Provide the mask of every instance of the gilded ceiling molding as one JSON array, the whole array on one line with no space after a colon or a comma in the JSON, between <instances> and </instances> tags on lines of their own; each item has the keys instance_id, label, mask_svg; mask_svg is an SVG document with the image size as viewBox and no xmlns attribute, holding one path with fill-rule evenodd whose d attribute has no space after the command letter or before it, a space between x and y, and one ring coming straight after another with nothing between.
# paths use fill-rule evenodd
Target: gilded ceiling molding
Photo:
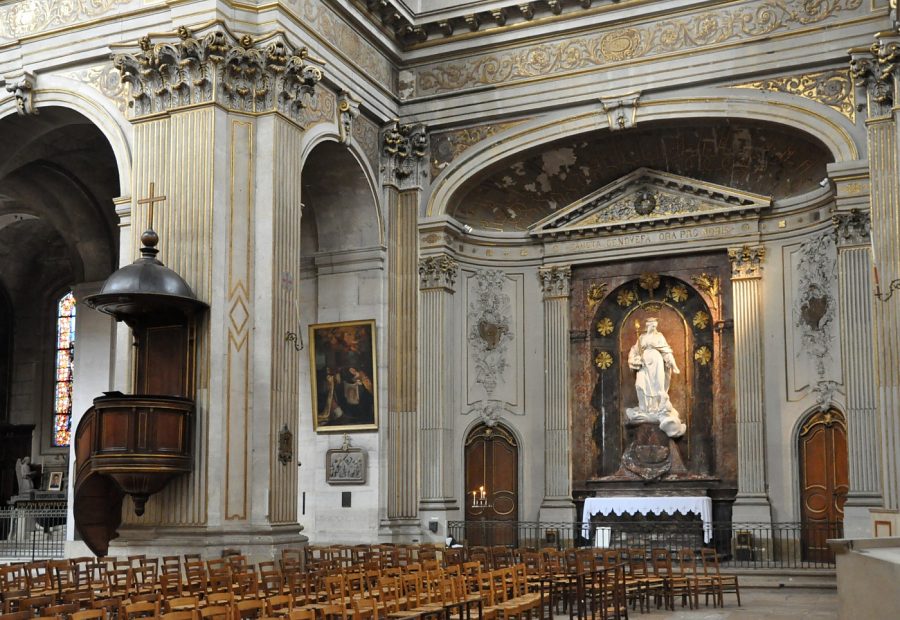
<instances>
[{"instance_id":1,"label":"gilded ceiling molding","mask_svg":"<svg viewBox=\"0 0 900 620\"><path fill-rule=\"evenodd\" d=\"M18 115L22 116L31 115L36 115L39 113L34 104L33 97L36 81L36 75L32 72L26 70L12 76L4 76L0 81L0 85L5 86L5 89L14 96L16 103L16 108Z\"/></svg>"},{"instance_id":2,"label":"gilded ceiling molding","mask_svg":"<svg viewBox=\"0 0 900 620\"><path fill-rule=\"evenodd\" d=\"M304 110L313 104L316 86L323 78L322 61L310 58L306 47L294 48L280 32L255 39L249 34L237 36L221 23L215 23L202 33L195 33L183 26L178 28L176 37L166 36L165 40L154 43L148 35L139 40L140 52L113 54L113 63L130 89L134 116L138 117L200 103L215 102L230 110L256 113L277 111L298 122L302 122Z\"/></svg>"},{"instance_id":3,"label":"gilded ceiling molding","mask_svg":"<svg viewBox=\"0 0 900 620\"><path fill-rule=\"evenodd\" d=\"M482 86L511 83L521 80L562 74L671 53L710 47L729 42L737 42L771 35L776 32L808 27L864 8L862 0L755 0L737 4L729 3L718 9L662 20L656 18L632 27L612 29L594 35L576 37L474 57L461 61L441 62L419 67L411 71L414 82L408 97L420 97Z\"/></svg>"},{"instance_id":4,"label":"gilded ceiling molding","mask_svg":"<svg viewBox=\"0 0 900 620\"><path fill-rule=\"evenodd\" d=\"M849 70L841 70L835 69L794 76L785 76L733 85L732 88L757 89L762 91L783 93L797 96L823 104L833 109L855 123L856 102L855 91Z\"/></svg>"},{"instance_id":5,"label":"gilded ceiling molding","mask_svg":"<svg viewBox=\"0 0 900 620\"><path fill-rule=\"evenodd\" d=\"M471 147L488 138L530 120L526 118L513 121L480 125L434 134L431 138L432 157L431 162L431 177L435 178L448 165L460 155Z\"/></svg>"},{"instance_id":6,"label":"gilded ceiling molding","mask_svg":"<svg viewBox=\"0 0 900 620\"><path fill-rule=\"evenodd\" d=\"M91 86L102 95L114 103L124 117L127 113L129 100L128 93L128 86L122 82L120 74L110 61L104 64L74 71L64 74L65 76Z\"/></svg>"},{"instance_id":7,"label":"gilded ceiling molding","mask_svg":"<svg viewBox=\"0 0 900 620\"><path fill-rule=\"evenodd\" d=\"M413 124L403 125L398 120L394 120L385 127L382 134L382 147L385 160L385 183L399 183L402 190L417 185L420 176L425 173L422 165L429 150L429 143L426 128L423 124Z\"/></svg>"},{"instance_id":8,"label":"gilded ceiling molding","mask_svg":"<svg viewBox=\"0 0 900 620\"><path fill-rule=\"evenodd\" d=\"M62 27L102 16L130 3L133 0L68 0L63 2L56 0L22 0L0 8L0 37L12 39L32 35L55 28Z\"/></svg>"}]
</instances>

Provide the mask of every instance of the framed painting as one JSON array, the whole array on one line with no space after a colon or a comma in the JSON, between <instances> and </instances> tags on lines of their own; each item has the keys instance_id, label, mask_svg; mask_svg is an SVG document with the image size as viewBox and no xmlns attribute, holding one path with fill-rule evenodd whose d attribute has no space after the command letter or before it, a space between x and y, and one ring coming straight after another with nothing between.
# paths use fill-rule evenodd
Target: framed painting
<instances>
[{"instance_id":1,"label":"framed painting","mask_svg":"<svg viewBox=\"0 0 900 620\"><path fill-rule=\"evenodd\" d=\"M309 325L309 342L312 396L313 425L316 432L341 432L367 430L378 430L375 335L375 320L333 323Z\"/></svg>"},{"instance_id":2,"label":"framed painting","mask_svg":"<svg viewBox=\"0 0 900 620\"><path fill-rule=\"evenodd\" d=\"M61 491L62 487L63 479L63 471L54 471L50 472L47 491Z\"/></svg>"}]
</instances>

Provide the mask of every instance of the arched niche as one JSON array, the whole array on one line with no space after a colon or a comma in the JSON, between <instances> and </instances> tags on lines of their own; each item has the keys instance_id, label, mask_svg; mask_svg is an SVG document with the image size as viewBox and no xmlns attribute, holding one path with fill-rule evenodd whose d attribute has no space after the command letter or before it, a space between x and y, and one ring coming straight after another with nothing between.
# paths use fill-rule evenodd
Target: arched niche
<instances>
[{"instance_id":1,"label":"arched niche","mask_svg":"<svg viewBox=\"0 0 900 620\"><path fill-rule=\"evenodd\" d=\"M36 425L31 455L40 463L40 455L60 451L50 448L55 332L55 304L62 293L82 283L103 281L117 266L119 230L113 199L120 195L120 164L103 130L79 112L59 106L43 106L39 115L0 117L0 130L6 146L0 154L0 284L8 293L15 323L8 380L19 387L9 398L9 423Z\"/></svg>"}]
</instances>

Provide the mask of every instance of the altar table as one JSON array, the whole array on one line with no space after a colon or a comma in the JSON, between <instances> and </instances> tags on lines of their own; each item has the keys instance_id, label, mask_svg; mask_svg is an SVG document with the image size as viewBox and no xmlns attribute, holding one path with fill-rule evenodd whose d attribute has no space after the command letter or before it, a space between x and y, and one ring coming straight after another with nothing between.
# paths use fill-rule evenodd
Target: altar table
<instances>
[{"instance_id":1,"label":"altar table","mask_svg":"<svg viewBox=\"0 0 900 620\"><path fill-rule=\"evenodd\" d=\"M607 515L611 514L620 515L624 513L635 514L673 514L677 511L683 514L693 513L699 515L703 524L704 542L709 543L712 538L712 501L710 497L692 496L682 496L632 497L617 497L585 498L582 520L583 524L583 537L590 538L590 518L597 514Z\"/></svg>"}]
</instances>

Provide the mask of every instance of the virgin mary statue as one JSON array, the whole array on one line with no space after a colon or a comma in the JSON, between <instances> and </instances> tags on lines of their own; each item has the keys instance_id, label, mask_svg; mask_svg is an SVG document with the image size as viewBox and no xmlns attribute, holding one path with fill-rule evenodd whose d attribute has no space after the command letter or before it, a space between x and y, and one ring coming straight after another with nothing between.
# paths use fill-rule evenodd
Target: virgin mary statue
<instances>
[{"instance_id":1,"label":"virgin mary statue","mask_svg":"<svg viewBox=\"0 0 900 620\"><path fill-rule=\"evenodd\" d=\"M682 436L686 430L686 426L681 420L678 412L671 403L668 393L672 373L680 374L672 350L663 334L657 331L658 319L649 317L645 322L645 332L641 334L629 353L628 362L631 369L636 370L635 388L637 393L638 407L626 409L626 417L630 423L656 422L669 437L674 438Z\"/></svg>"}]
</instances>

